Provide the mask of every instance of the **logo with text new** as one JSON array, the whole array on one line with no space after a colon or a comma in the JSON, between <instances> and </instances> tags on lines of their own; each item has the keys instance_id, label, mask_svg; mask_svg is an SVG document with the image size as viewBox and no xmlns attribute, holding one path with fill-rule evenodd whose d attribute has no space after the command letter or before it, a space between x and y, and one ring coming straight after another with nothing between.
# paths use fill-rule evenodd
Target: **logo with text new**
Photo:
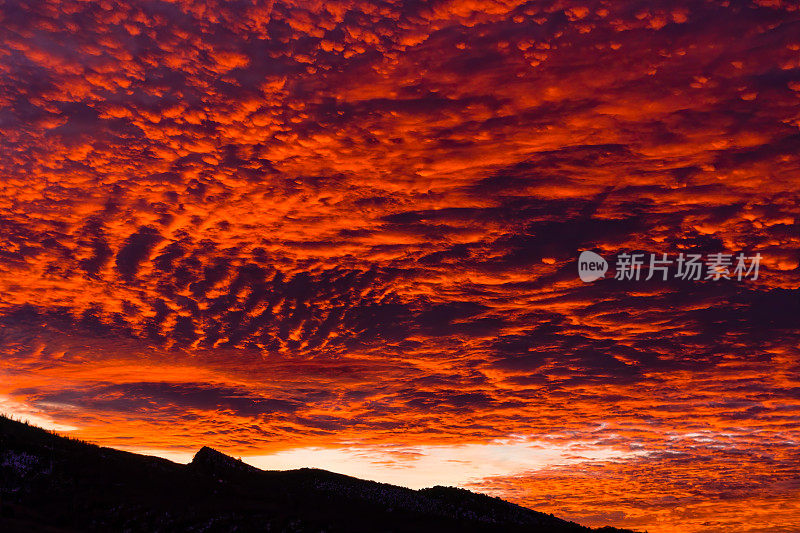
<instances>
[{"instance_id":1,"label":"logo with text new","mask_svg":"<svg viewBox=\"0 0 800 533\"><path fill-rule=\"evenodd\" d=\"M595 252L589 251L582 251L578 260L578 271L580 279L584 282L592 282L603 278L608 269L608 264L606 260Z\"/></svg>"}]
</instances>

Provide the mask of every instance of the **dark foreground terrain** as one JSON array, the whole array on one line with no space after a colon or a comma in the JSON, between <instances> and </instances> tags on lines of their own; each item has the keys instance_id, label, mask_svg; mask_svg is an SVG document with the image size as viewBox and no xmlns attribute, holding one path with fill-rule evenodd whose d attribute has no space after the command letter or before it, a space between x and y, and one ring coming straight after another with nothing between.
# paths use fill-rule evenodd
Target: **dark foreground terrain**
<instances>
[{"instance_id":1,"label":"dark foreground terrain","mask_svg":"<svg viewBox=\"0 0 800 533\"><path fill-rule=\"evenodd\" d=\"M313 469L285 471L261 471L211 449L202 447L190 464L182 465L163 459L99 447L64 437L0 416L0 531L7 533L100 531L105 532L353 532L623 532L612 528L594 530L494 498L457 488L437 487L417 491Z\"/></svg>"}]
</instances>

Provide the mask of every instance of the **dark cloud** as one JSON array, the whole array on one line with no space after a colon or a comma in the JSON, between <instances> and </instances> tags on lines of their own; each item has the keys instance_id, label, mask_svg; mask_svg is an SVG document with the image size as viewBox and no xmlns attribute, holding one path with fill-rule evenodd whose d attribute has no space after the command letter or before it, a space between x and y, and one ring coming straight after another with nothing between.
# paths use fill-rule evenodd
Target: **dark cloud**
<instances>
[{"instance_id":1,"label":"dark cloud","mask_svg":"<svg viewBox=\"0 0 800 533\"><path fill-rule=\"evenodd\" d=\"M57 403L88 410L115 411L126 413L146 412L153 409L177 412L184 412L189 409L206 410L229 410L240 416L255 417L277 413L292 413L300 407L301 403L295 400L264 398L250 396L244 391L207 384L187 383L173 384L158 382L132 382L124 384L102 385L87 390L51 392L35 390L19 390L14 393L30 395L38 404Z\"/></svg>"}]
</instances>

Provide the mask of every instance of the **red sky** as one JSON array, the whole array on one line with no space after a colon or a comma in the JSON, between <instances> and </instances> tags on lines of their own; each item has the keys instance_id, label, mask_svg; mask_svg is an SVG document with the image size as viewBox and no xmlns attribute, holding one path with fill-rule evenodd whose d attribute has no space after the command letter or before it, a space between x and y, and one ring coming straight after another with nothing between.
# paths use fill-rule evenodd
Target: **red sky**
<instances>
[{"instance_id":1,"label":"red sky","mask_svg":"<svg viewBox=\"0 0 800 533\"><path fill-rule=\"evenodd\" d=\"M0 3L0 407L102 444L179 455L207 445L272 466L288 458L415 485L420 471L431 472L430 484L453 482L591 525L609 524L657 532L794 531L800 518L800 219L800 4L781 0L644 2L548 1L265 1L37 1ZM576 254L585 249L614 253L762 253L758 280L581 283L576 274Z\"/></svg>"}]
</instances>

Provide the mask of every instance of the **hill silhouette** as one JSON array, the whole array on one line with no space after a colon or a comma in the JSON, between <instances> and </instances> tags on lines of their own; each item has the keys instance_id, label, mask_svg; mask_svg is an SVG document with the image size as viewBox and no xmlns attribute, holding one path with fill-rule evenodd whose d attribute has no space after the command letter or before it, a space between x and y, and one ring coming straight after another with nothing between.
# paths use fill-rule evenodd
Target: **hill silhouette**
<instances>
[{"instance_id":1,"label":"hill silhouette","mask_svg":"<svg viewBox=\"0 0 800 533\"><path fill-rule=\"evenodd\" d=\"M414 490L309 468L285 471L263 471L204 446L187 466L167 460L101 447L58 435L0 416L0 530L7 533L100 531L159 532L426 532L624 532L613 528L595 530L495 498L458 488L442 487Z\"/></svg>"}]
</instances>

